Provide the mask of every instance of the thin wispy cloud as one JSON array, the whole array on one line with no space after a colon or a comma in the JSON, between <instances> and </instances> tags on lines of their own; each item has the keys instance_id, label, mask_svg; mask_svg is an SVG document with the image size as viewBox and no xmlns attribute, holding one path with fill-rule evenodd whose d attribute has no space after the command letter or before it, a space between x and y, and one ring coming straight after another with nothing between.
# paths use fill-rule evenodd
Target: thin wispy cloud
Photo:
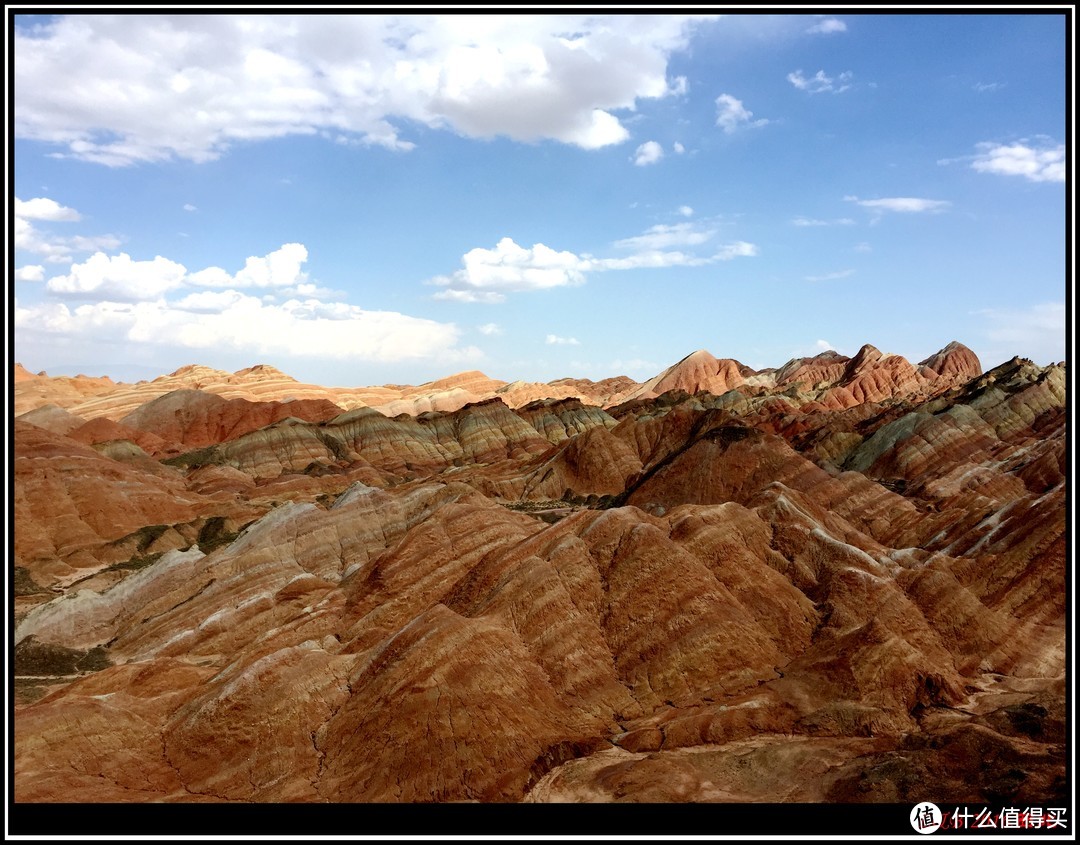
<instances>
[{"instance_id":1,"label":"thin wispy cloud","mask_svg":"<svg viewBox=\"0 0 1080 845\"><path fill-rule=\"evenodd\" d=\"M580 341L573 337L563 337L552 334L547 334L545 342L550 345L571 345L575 346L580 345Z\"/></svg>"},{"instance_id":2,"label":"thin wispy cloud","mask_svg":"<svg viewBox=\"0 0 1080 845\"><path fill-rule=\"evenodd\" d=\"M763 118L753 121L753 112L747 109L742 102L733 96L725 93L716 98L717 114L716 123L727 134L732 134L742 128L755 128L767 125L769 121Z\"/></svg>"},{"instance_id":3,"label":"thin wispy cloud","mask_svg":"<svg viewBox=\"0 0 1080 845\"><path fill-rule=\"evenodd\" d=\"M716 229L704 228L693 222L672 224L658 224L651 227L642 234L614 242L614 247L638 250L651 250L664 249L676 246L691 246L704 243L712 238L716 234Z\"/></svg>"},{"instance_id":4,"label":"thin wispy cloud","mask_svg":"<svg viewBox=\"0 0 1080 845\"><path fill-rule=\"evenodd\" d=\"M503 334L503 330L499 324L495 323L486 323L477 327L480 333L486 336L497 336Z\"/></svg>"},{"instance_id":5,"label":"thin wispy cloud","mask_svg":"<svg viewBox=\"0 0 1080 845\"><path fill-rule=\"evenodd\" d=\"M845 270L827 273L819 275L810 275L804 277L806 281L814 282L818 282L836 280L847 278L855 274L855 269L845 269Z\"/></svg>"},{"instance_id":6,"label":"thin wispy cloud","mask_svg":"<svg viewBox=\"0 0 1080 845\"><path fill-rule=\"evenodd\" d=\"M935 213L943 211L951 206L950 201L912 197L892 197L867 200L861 200L855 196L844 196L845 201L854 202L860 206L878 212L917 213Z\"/></svg>"},{"instance_id":7,"label":"thin wispy cloud","mask_svg":"<svg viewBox=\"0 0 1080 845\"><path fill-rule=\"evenodd\" d=\"M847 31L847 26L842 20L835 18L827 18L810 27L805 31L809 34L833 34Z\"/></svg>"},{"instance_id":8,"label":"thin wispy cloud","mask_svg":"<svg viewBox=\"0 0 1080 845\"><path fill-rule=\"evenodd\" d=\"M843 72L835 77L827 76L821 69L813 77L806 77L800 69L787 75L787 80L798 89L812 94L827 93L837 94L850 89L853 75L850 71Z\"/></svg>"},{"instance_id":9,"label":"thin wispy cloud","mask_svg":"<svg viewBox=\"0 0 1080 845\"><path fill-rule=\"evenodd\" d=\"M811 218L799 216L792 219L791 224L798 227L817 227L840 226L854 225L856 221L850 218L843 218L825 219Z\"/></svg>"},{"instance_id":10,"label":"thin wispy cloud","mask_svg":"<svg viewBox=\"0 0 1080 845\"><path fill-rule=\"evenodd\" d=\"M1035 359L1037 363L1045 364L1065 359L1067 334L1066 329L1067 310L1064 302L1042 302L1027 307L983 309L972 313L984 320L984 334L996 344L1002 356L1011 355L1018 349L1030 350L1026 355Z\"/></svg>"}]
</instances>

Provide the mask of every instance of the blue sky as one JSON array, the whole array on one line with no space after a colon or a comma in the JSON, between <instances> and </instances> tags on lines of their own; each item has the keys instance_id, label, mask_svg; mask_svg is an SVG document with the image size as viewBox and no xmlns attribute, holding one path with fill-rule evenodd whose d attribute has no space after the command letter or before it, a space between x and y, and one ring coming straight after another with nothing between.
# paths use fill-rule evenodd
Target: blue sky
<instances>
[{"instance_id":1,"label":"blue sky","mask_svg":"<svg viewBox=\"0 0 1080 845\"><path fill-rule=\"evenodd\" d=\"M230 370L267 362L304 381L342 385L418 383L471 368L505 380L627 375L642 381L699 347L760 369L830 348L851 355L865 342L919 361L955 338L973 348L987 369L1017 354L1045 363L1065 358L1066 20L1062 14L944 15L529 16L415 17L306 15L15 17L15 358L33 371L146 379L192 362Z\"/></svg>"}]
</instances>

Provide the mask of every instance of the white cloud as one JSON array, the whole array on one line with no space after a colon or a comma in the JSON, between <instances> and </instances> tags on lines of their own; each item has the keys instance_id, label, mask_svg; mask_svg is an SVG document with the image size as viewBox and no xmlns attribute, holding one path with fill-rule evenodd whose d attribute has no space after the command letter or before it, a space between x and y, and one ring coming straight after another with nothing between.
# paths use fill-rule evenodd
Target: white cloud
<instances>
[{"instance_id":1,"label":"white cloud","mask_svg":"<svg viewBox=\"0 0 1080 845\"><path fill-rule=\"evenodd\" d=\"M644 166L658 162L664 155L662 147L657 141L649 141L640 145L637 149L632 159L635 166Z\"/></svg>"},{"instance_id":2,"label":"white cloud","mask_svg":"<svg viewBox=\"0 0 1080 845\"><path fill-rule=\"evenodd\" d=\"M629 256L621 258L600 258L555 250L542 244L535 244L530 248L521 247L510 238L501 239L494 249L474 248L462 257L463 268L451 274L432 278L427 283L444 288L432 297L439 300L467 303L497 303L505 301L507 293L571 286L583 284L589 272L684 266L701 266L738 257L749 257L759 254L756 246L743 240L724 245L711 255L704 256L662 249L670 245L698 245L712 236L713 232L696 230L691 223L653 226L643 235L618 241L615 246L640 250Z\"/></svg>"},{"instance_id":3,"label":"white cloud","mask_svg":"<svg viewBox=\"0 0 1080 845\"><path fill-rule=\"evenodd\" d=\"M854 196L847 196L843 199L878 212L890 211L894 212L907 213L937 212L942 211L949 207L951 203L947 201L921 198L903 197L882 198L873 200L860 200Z\"/></svg>"},{"instance_id":4,"label":"white cloud","mask_svg":"<svg viewBox=\"0 0 1080 845\"><path fill-rule=\"evenodd\" d=\"M547 334L545 342L550 345L580 345L580 342L576 338L570 337L562 337L551 334Z\"/></svg>"},{"instance_id":5,"label":"white cloud","mask_svg":"<svg viewBox=\"0 0 1080 845\"><path fill-rule=\"evenodd\" d=\"M683 144L679 142L675 142L673 146L674 152L681 155L685 152L685 148Z\"/></svg>"},{"instance_id":6,"label":"white cloud","mask_svg":"<svg viewBox=\"0 0 1080 845\"><path fill-rule=\"evenodd\" d=\"M1025 139L1012 144L997 144L990 142L983 142L976 145L979 152L970 166L978 172L1020 176L1035 182L1065 182L1065 145L1055 144L1047 139L1042 139L1039 146L1030 145Z\"/></svg>"},{"instance_id":7,"label":"white cloud","mask_svg":"<svg viewBox=\"0 0 1080 845\"><path fill-rule=\"evenodd\" d=\"M166 292L182 286L187 269L182 265L159 256L150 261L134 261L125 252L113 257L97 252L81 264L72 265L67 275L54 276L48 280L46 288L50 293L72 296L113 299L123 301L156 300Z\"/></svg>"},{"instance_id":8,"label":"white cloud","mask_svg":"<svg viewBox=\"0 0 1080 845\"><path fill-rule=\"evenodd\" d=\"M997 91L1006 86L1004 83L984 83L978 82L973 87L974 90L980 93Z\"/></svg>"},{"instance_id":9,"label":"white cloud","mask_svg":"<svg viewBox=\"0 0 1080 845\"><path fill-rule=\"evenodd\" d=\"M820 275L804 277L806 281L815 282L835 280L849 277L855 273L855 269L846 269L846 270L828 273Z\"/></svg>"},{"instance_id":10,"label":"white cloud","mask_svg":"<svg viewBox=\"0 0 1080 845\"><path fill-rule=\"evenodd\" d=\"M870 243L864 241L860 242L853 247L853 251L861 253L869 253L873 251Z\"/></svg>"},{"instance_id":11,"label":"white cloud","mask_svg":"<svg viewBox=\"0 0 1080 845\"><path fill-rule=\"evenodd\" d=\"M16 198L13 222L14 243L15 249L43 256L47 262L58 263L70 261L72 252L92 251L98 249L111 249L119 246L120 240L111 235L88 237L83 236L61 237L39 230L29 221L36 220L51 222L78 222L82 216L74 209L62 205L48 198L36 198L26 201Z\"/></svg>"},{"instance_id":12,"label":"white cloud","mask_svg":"<svg viewBox=\"0 0 1080 845\"><path fill-rule=\"evenodd\" d=\"M721 95L715 100L718 110L716 124L722 128L725 133L732 134L740 128L754 128L766 125L769 121L763 118L752 122L753 112L747 110L741 101L726 93Z\"/></svg>"},{"instance_id":13,"label":"white cloud","mask_svg":"<svg viewBox=\"0 0 1080 845\"><path fill-rule=\"evenodd\" d=\"M481 354L473 348L457 349L458 329L452 325L391 312L367 311L352 305L293 300L274 305L235 291L218 292L204 291L186 297L182 308L162 300L132 303L104 301L69 309L64 303L47 303L27 308L15 307L15 327L22 335L46 344L53 335L88 342L146 345L218 351L236 350L250 356L279 355L388 362L424 358L441 361L472 360Z\"/></svg>"},{"instance_id":14,"label":"white cloud","mask_svg":"<svg viewBox=\"0 0 1080 845\"><path fill-rule=\"evenodd\" d=\"M15 270L14 277L16 281L33 282L39 282L44 281L45 269L42 265L26 265Z\"/></svg>"},{"instance_id":15,"label":"white cloud","mask_svg":"<svg viewBox=\"0 0 1080 845\"><path fill-rule=\"evenodd\" d=\"M678 212L681 216L689 217L694 214L694 209L688 205L684 205L679 207Z\"/></svg>"},{"instance_id":16,"label":"white cloud","mask_svg":"<svg viewBox=\"0 0 1080 845\"><path fill-rule=\"evenodd\" d=\"M847 90L851 88L850 82L854 75L850 71L841 73L836 78L827 76L823 70L819 70L813 77L805 77L801 69L787 74L787 79L798 89L813 94L829 92L836 94Z\"/></svg>"},{"instance_id":17,"label":"white cloud","mask_svg":"<svg viewBox=\"0 0 1080 845\"><path fill-rule=\"evenodd\" d=\"M675 266L702 266L718 262L731 260L737 257L752 257L758 254L757 246L741 240L722 246L710 256L699 256L676 251L648 250L623 258L591 259L591 270L622 270L644 268L663 268Z\"/></svg>"},{"instance_id":18,"label":"white cloud","mask_svg":"<svg viewBox=\"0 0 1080 845\"><path fill-rule=\"evenodd\" d=\"M695 223L687 222L675 224L658 224L651 227L643 234L617 241L613 244L619 248L626 248L638 250L656 250L674 246L689 246L703 243L712 238L716 231L715 229L699 229ZM685 207L692 214L693 210Z\"/></svg>"},{"instance_id":19,"label":"white cloud","mask_svg":"<svg viewBox=\"0 0 1080 845\"><path fill-rule=\"evenodd\" d=\"M183 204L183 210L190 212L197 211L197 207L189 203Z\"/></svg>"},{"instance_id":20,"label":"white cloud","mask_svg":"<svg viewBox=\"0 0 1080 845\"><path fill-rule=\"evenodd\" d=\"M809 34L830 34L844 32L847 30L846 24L841 20L834 18L828 18L812 26L805 31Z\"/></svg>"},{"instance_id":21,"label":"white cloud","mask_svg":"<svg viewBox=\"0 0 1080 845\"><path fill-rule=\"evenodd\" d=\"M76 210L62 205L51 199L38 197L25 201L15 198L15 215L25 219L33 219L51 221L79 221L82 217Z\"/></svg>"},{"instance_id":22,"label":"white cloud","mask_svg":"<svg viewBox=\"0 0 1080 845\"><path fill-rule=\"evenodd\" d=\"M834 348L830 342L823 339L818 339L815 344L815 348L821 352L831 351Z\"/></svg>"},{"instance_id":23,"label":"white cloud","mask_svg":"<svg viewBox=\"0 0 1080 845\"><path fill-rule=\"evenodd\" d=\"M449 287L433 295L433 299L454 302L496 304L505 301L506 296L498 291L471 290L466 289ZM433 283L439 284L438 280Z\"/></svg>"},{"instance_id":24,"label":"white cloud","mask_svg":"<svg viewBox=\"0 0 1080 845\"><path fill-rule=\"evenodd\" d=\"M64 15L32 29L15 29L15 135L57 145L61 155L116 166L180 158L201 162L219 157L236 142L314 134L405 151L415 145L399 135L408 122L478 138L502 136L521 141L552 139L589 150L625 141L630 135L615 112L635 109L641 101L686 93L685 77L667 78L668 57L688 46L697 18L681 16L480 15L156 16Z\"/></svg>"},{"instance_id":25,"label":"white cloud","mask_svg":"<svg viewBox=\"0 0 1080 845\"><path fill-rule=\"evenodd\" d=\"M307 275L300 270L309 255L304 244L289 243L262 257L249 257L243 268L233 275L218 267L211 267L192 273L183 265L159 256L151 260L136 261L124 252L112 257L98 251L82 264L73 264L67 274L50 278L46 287L49 292L58 295L97 299L109 299L125 302L157 299L165 293L186 286L224 288L274 288L290 295L332 297L337 292L306 283ZM213 302L212 298L197 299L189 296L185 302Z\"/></svg>"},{"instance_id":26,"label":"white cloud","mask_svg":"<svg viewBox=\"0 0 1080 845\"><path fill-rule=\"evenodd\" d=\"M684 96L688 91L689 87L687 78L681 75L674 78L669 86L668 93L674 96Z\"/></svg>"},{"instance_id":27,"label":"white cloud","mask_svg":"<svg viewBox=\"0 0 1080 845\"><path fill-rule=\"evenodd\" d=\"M478 326L478 331L482 334L488 336L495 336L503 334L503 330L499 324L495 323L488 323Z\"/></svg>"},{"instance_id":28,"label":"white cloud","mask_svg":"<svg viewBox=\"0 0 1080 845\"><path fill-rule=\"evenodd\" d=\"M1066 353L1066 307L1064 302L1048 302L1017 309L985 309L974 313L986 319L985 335L999 345L996 354L1002 361L1017 354L1042 364L1064 360Z\"/></svg>"},{"instance_id":29,"label":"white cloud","mask_svg":"<svg viewBox=\"0 0 1080 845\"><path fill-rule=\"evenodd\" d=\"M840 225L854 225L855 221L850 218L837 218L829 220L810 218L800 216L792 219L792 224L798 227L820 227Z\"/></svg>"},{"instance_id":30,"label":"white cloud","mask_svg":"<svg viewBox=\"0 0 1080 845\"><path fill-rule=\"evenodd\" d=\"M211 287L234 287L285 288L302 284L308 276L301 271L301 265L307 260L308 254L306 247L299 243L289 243L263 257L248 257L244 267L233 276L218 267L210 267L190 275L187 280L189 284ZM310 293L315 289L309 289L301 293Z\"/></svg>"},{"instance_id":31,"label":"white cloud","mask_svg":"<svg viewBox=\"0 0 1080 845\"><path fill-rule=\"evenodd\" d=\"M543 289L581 284L589 262L568 251L558 252L540 243L528 249L519 246L511 238L503 237L494 249L474 248L462 257L463 268L448 276L435 277L431 283L448 288L436 294L434 298L466 302L501 302L508 292Z\"/></svg>"},{"instance_id":32,"label":"white cloud","mask_svg":"<svg viewBox=\"0 0 1080 845\"><path fill-rule=\"evenodd\" d=\"M225 291L202 291L191 293L179 300L170 303L171 307L177 310L199 313L219 313L235 305L245 299L245 295L235 290Z\"/></svg>"},{"instance_id":33,"label":"white cloud","mask_svg":"<svg viewBox=\"0 0 1080 845\"><path fill-rule=\"evenodd\" d=\"M714 260L730 260L737 257L752 257L758 255L758 250L756 245L743 241L739 241L726 245L714 256Z\"/></svg>"}]
</instances>

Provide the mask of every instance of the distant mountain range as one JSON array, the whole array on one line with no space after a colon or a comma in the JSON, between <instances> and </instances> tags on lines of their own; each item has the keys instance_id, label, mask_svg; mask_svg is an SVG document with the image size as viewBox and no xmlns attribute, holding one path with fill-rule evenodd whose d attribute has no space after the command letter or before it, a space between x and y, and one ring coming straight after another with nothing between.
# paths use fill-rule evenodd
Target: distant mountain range
<instances>
[{"instance_id":1,"label":"distant mountain range","mask_svg":"<svg viewBox=\"0 0 1080 845\"><path fill-rule=\"evenodd\" d=\"M303 384L267 365L229 373L195 365L137 385L14 371L15 796L17 801L411 802L472 801L921 802L1066 807L1066 368L1015 358L986 371L970 349L955 341L917 365L867 345L851 358L831 351L762 371L698 350L642 384L625 378L508 384L471 371L423 385L337 388Z\"/></svg>"}]
</instances>

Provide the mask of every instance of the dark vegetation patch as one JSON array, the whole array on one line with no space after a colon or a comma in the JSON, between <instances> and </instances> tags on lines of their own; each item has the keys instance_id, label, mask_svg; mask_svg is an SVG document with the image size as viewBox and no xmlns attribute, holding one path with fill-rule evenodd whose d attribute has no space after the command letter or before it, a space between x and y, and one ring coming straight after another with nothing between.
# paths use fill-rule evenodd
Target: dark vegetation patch
<instances>
[{"instance_id":1,"label":"dark vegetation patch","mask_svg":"<svg viewBox=\"0 0 1080 845\"><path fill-rule=\"evenodd\" d=\"M145 526L110 543L109 546L116 547L134 545L136 552L145 552L147 548L164 534L172 526L160 524Z\"/></svg>"},{"instance_id":2,"label":"dark vegetation patch","mask_svg":"<svg viewBox=\"0 0 1080 845\"><path fill-rule=\"evenodd\" d=\"M31 676L65 676L99 671L113 665L104 647L96 646L88 650L80 650L38 641L34 635L30 635L17 644L14 651L14 667L16 675Z\"/></svg>"},{"instance_id":3,"label":"dark vegetation patch","mask_svg":"<svg viewBox=\"0 0 1080 845\"><path fill-rule=\"evenodd\" d=\"M212 551L231 543L239 536L240 531L232 531L227 529L226 516L216 516L208 519L200 530L196 541L199 548L204 554L208 554Z\"/></svg>"},{"instance_id":4,"label":"dark vegetation patch","mask_svg":"<svg viewBox=\"0 0 1080 845\"><path fill-rule=\"evenodd\" d=\"M24 596L48 593L49 591L38 584L32 577L29 572L25 567L15 566L13 572L13 588L15 596Z\"/></svg>"},{"instance_id":5,"label":"dark vegetation patch","mask_svg":"<svg viewBox=\"0 0 1080 845\"><path fill-rule=\"evenodd\" d=\"M151 565L163 556L164 552L157 552L148 555L138 556L134 556L128 560L112 564L103 571L110 571L139 570Z\"/></svg>"},{"instance_id":6,"label":"dark vegetation patch","mask_svg":"<svg viewBox=\"0 0 1080 845\"><path fill-rule=\"evenodd\" d=\"M223 459L220 450L215 446L209 446L191 451L160 461L166 465L186 469L193 469L222 463Z\"/></svg>"},{"instance_id":7,"label":"dark vegetation patch","mask_svg":"<svg viewBox=\"0 0 1080 845\"><path fill-rule=\"evenodd\" d=\"M339 438L321 429L315 429L314 432L319 440L338 461L348 461L349 450L348 446Z\"/></svg>"}]
</instances>

